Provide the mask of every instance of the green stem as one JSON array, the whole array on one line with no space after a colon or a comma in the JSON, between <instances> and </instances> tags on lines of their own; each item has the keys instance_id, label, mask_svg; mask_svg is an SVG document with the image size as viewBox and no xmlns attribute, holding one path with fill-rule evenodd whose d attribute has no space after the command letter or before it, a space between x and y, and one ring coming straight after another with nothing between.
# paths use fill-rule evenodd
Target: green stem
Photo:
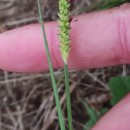
<instances>
[{"instance_id":1,"label":"green stem","mask_svg":"<svg viewBox=\"0 0 130 130\"><path fill-rule=\"evenodd\" d=\"M68 66L65 62L64 64L64 68L65 80L66 92L67 106L68 122L69 124L69 130L73 130L72 117L71 103L70 89L69 86L69 77L68 70Z\"/></svg>"},{"instance_id":2,"label":"green stem","mask_svg":"<svg viewBox=\"0 0 130 130\"><path fill-rule=\"evenodd\" d=\"M59 98L58 93L57 86L55 78L52 64L50 54L48 45L45 31L44 22L42 17L42 13L41 9L40 0L37 0L38 6L39 16L42 30L44 42L45 47L48 60L48 62L50 70L51 77L53 89L56 103L56 105L58 113L59 121L61 130L65 130L65 127L64 120L61 107Z\"/></svg>"}]
</instances>

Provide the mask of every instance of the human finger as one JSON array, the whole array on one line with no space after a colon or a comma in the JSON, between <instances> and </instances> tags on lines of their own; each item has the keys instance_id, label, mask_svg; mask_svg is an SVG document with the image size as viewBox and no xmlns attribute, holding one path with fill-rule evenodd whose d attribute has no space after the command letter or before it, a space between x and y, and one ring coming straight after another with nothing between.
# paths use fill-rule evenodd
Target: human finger
<instances>
[{"instance_id":1,"label":"human finger","mask_svg":"<svg viewBox=\"0 0 130 130\"><path fill-rule=\"evenodd\" d=\"M120 64L125 63L130 63L129 56L130 58L130 38L129 40L130 32L130 13L129 4L125 4L120 7L104 11L100 11L83 15L78 16L74 18L71 24L72 29L71 30L71 49L68 61L69 69L82 69L87 68L104 67L112 65ZM42 36L41 28L39 24L34 24L16 29L0 34L0 68L5 70L19 72L33 72L44 71L48 70L48 66L46 54ZM59 49L58 30L58 26L56 22L45 23L45 28L49 45L53 66L54 68L58 68L63 66L63 62L60 53ZM76 23L75 20L79 20Z\"/></svg>"},{"instance_id":2,"label":"human finger","mask_svg":"<svg viewBox=\"0 0 130 130\"><path fill-rule=\"evenodd\" d=\"M130 99L130 94L128 94L125 98L114 107L102 118L101 119L95 126L92 130L129 130L130 128L130 101L129 103Z\"/></svg>"}]
</instances>

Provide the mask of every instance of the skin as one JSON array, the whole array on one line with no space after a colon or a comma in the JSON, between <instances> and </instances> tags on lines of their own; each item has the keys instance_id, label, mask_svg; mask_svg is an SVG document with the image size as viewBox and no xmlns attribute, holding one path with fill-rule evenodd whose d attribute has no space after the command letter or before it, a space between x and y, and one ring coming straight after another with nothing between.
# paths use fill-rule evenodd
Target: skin
<instances>
[{"instance_id":1,"label":"skin","mask_svg":"<svg viewBox=\"0 0 130 130\"><path fill-rule=\"evenodd\" d=\"M82 69L89 68L102 67L120 64L129 64L130 62L130 17L130 4L125 4L121 6L110 10L96 12L75 17L71 24L72 28L71 33L71 48L70 55L68 60L68 64L70 69ZM46 57L41 30L40 24L34 24L23 27L0 34L0 68L4 70L19 72L34 72L47 71L48 69L47 57ZM123 99L123 100L114 107L98 122L92 130L129 130L130 128L130 94ZM63 62L60 54L59 49L58 30L56 22L45 23L45 28L49 45L53 66L56 69L63 66ZM77 23L73 21L78 20Z\"/></svg>"}]
</instances>

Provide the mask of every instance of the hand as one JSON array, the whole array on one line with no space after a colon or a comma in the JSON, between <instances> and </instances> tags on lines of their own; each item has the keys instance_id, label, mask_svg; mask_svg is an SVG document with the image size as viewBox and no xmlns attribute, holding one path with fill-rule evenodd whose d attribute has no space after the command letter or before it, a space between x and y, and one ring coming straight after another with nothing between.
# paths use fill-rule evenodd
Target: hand
<instances>
[{"instance_id":1,"label":"hand","mask_svg":"<svg viewBox=\"0 0 130 130\"><path fill-rule=\"evenodd\" d=\"M72 21L71 26L72 24L71 35L71 49L70 56L68 62L70 69L75 69L101 67L119 64L126 63L130 63L130 4L125 4L120 7L112 9L106 11L102 11L88 14L75 17L74 19L79 20L76 22ZM42 37L41 28L39 24L33 24L10 31L7 32L0 35L0 68L6 70L18 72L35 72L44 71L48 70L48 64ZM97 124L92 130L130 130L130 104L129 102L130 98L129 94L124 100L117 105L107 114ZM56 22L45 23L45 28L46 32L54 68L58 68L63 66L63 62L59 51L58 28Z\"/></svg>"}]
</instances>

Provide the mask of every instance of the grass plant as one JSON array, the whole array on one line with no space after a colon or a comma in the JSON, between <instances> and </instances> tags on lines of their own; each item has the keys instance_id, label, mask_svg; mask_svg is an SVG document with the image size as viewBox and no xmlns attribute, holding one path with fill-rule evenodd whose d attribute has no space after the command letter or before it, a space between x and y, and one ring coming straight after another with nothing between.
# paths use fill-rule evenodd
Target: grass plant
<instances>
[{"instance_id":1,"label":"grass plant","mask_svg":"<svg viewBox=\"0 0 130 130\"><path fill-rule=\"evenodd\" d=\"M65 83L66 92L67 106L67 110L68 120L68 124L69 130L73 130L72 118L71 101L70 90L69 85L69 81L68 66L67 62L68 60L70 49L70 15L71 1L69 0L59 0L59 14L58 12L59 19L58 24L59 22L59 30L60 36L59 34L60 44L60 49L62 57L64 63L64 67Z\"/></svg>"},{"instance_id":2,"label":"grass plant","mask_svg":"<svg viewBox=\"0 0 130 130\"><path fill-rule=\"evenodd\" d=\"M70 49L70 34L69 36L70 28L70 10L69 12L70 5L69 1L65 0L60 0L59 3L59 22L60 36L59 36L61 44L60 45L60 49L61 53L64 63L64 71L65 79L66 93L67 103L67 107L69 130L73 130L72 119L71 101L70 95L69 84L68 66L67 63L68 58ZM54 74L52 63L51 59L48 45L45 31L43 18L42 17L42 13L41 9L40 0L37 0L38 4L39 16L40 21L43 35L44 41L44 43L48 60L48 62L50 70L51 77L52 83L55 99L58 112L58 114L60 125L61 130L65 130L64 118L63 117L62 111L58 94L57 86Z\"/></svg>"}]
</instances>

